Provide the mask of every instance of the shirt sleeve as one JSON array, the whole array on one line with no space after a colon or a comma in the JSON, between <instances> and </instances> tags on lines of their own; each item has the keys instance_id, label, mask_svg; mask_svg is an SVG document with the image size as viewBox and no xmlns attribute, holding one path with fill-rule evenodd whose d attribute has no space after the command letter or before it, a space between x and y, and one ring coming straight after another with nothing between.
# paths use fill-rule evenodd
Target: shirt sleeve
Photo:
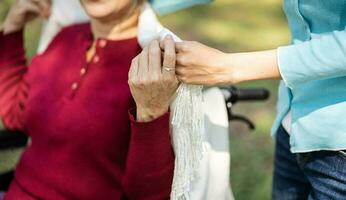
<instances>
[{"instance_id":1,"label":"shirt sleeve","mask_svg":"<svg viewBox=\"0 0 346 200\"><path fill-rule=\"evenodd\" d=\"M0 117L2 121L5 128L10 129L21 130L23 126L23 115L25 106L25 102L27 98L27 93L29 88L27 83L24 77L27 72L25 53L23 39L23 31L16 32L4 35L1 31L0 34L0 40L1 44L0 51Z\"/></svg>"},{"instance_id":2,"label":"shirt sleeve","mask_svg":"<svg viewBox=\"0 0 346 200\"><path fill-rule=\"evenodd\" d=\"M170 119L170 114L168 113L150 122L143 123L135 121L135 113L133 109L129 112L131 124L131 139L126 166L126 170L123 181L123 187L128 199L157 200L169 199L173 177L174 165L174 155L170 137L169 125Z\"/></svg>"},{"instance_id":3,"label":"shirt sleeve","mask_svg":"<svg viewBox=\"0 0 346 200\"><path fill-rule=\"evenodd\" d=\"M346 30L342 31L335 31L315 39L299 44L278 48L278 60L280 72L287 87L293 89L299 85L308 81L326 79L346 76Z\"/></svg>"}]
</instances>

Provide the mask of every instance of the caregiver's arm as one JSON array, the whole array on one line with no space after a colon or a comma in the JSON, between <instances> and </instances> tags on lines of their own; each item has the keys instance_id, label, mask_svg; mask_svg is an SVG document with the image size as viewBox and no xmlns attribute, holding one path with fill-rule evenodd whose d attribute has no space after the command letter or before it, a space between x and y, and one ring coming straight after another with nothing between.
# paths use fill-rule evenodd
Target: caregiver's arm
<instances>
[{"instance_id":1,"label":"caregiver's arm","mask_svg":"<svg viewBox=\"0 0 346 200\"><path fill-rule=\"evenodd\" d=\"M195 42L186 42L176 45L178 53L177 58L178 65L176 71L180 80L191 83L209 85L228 84L241 82L245 81L267 79L283 79L288 87L293 88L300 84L313 80L316 80L346 76L346 31L335 31L319 38L299 44L278 48L278 50L274 50L255 52L231 54L227 54L200 44Z\"/></svg>"},{"instance_id":2,"label":"caregiver's arm","mask_svg":"<svg viewBox=\"0 0 346 200\"><path fill-rule=\"evenodd\" d=\"M274 79L281 79L277 61L277 50L272 50L255 52L241 53L224 53L218 50L206 46L197 42L183 42L181 43L176 43L177 57L176 73L179 80L183 82L191 84L212 85L224 85L253 80Z\"/></svg>"},{"instance_id":3,"label":"caregiver's arm","mask_svg":"<svg viewBox=\"0 0 346 200\"><path fill-rule=\"evenodd\" d=\"M293 88L302 83L313 80L318 80L332 78L342 77L346 76L346 31L336 31L326 34L320 38L299 44L278 48L278 61L283 79L288 87Z\"/></svg>"}]
</instances>

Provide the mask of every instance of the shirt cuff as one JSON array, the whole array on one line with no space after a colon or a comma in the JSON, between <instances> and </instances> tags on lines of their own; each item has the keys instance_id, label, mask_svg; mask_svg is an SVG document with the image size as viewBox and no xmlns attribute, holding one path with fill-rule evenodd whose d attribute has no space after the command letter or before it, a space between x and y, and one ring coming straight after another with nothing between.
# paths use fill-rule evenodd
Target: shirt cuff
<instances>
[{"instance_id":1,"label":"shirt cuff","mask_svg":"<svg viewBox=\"0 0 346 200\"><path fill-rule=\"evenodd\" d=\"M170 127L170 112L167 112L158 118L155 119L149 122L140 122L136 121L136 108L133 108L129 110L129 116L131 124L132 139L137 140L153 140L151 142L152 142L156 141L162 139L162 137L167 138L165 137L169 137Z\"/></svg>"},{"instance_id":2,"label":"shirt cuff","mask_svg":"<svg viewBox=\"0 0 346 200\"><path fill-rule=\"evenodd\" d=\"M8 34L4 34L2 31L0 34L0 40L3 45L2 46L0 50L1 50L1 54L3 59L7 60L11 60L13 58L21 58L25 57L24 43L23 34L23 30L18 30L20 31L13 32Z\"/></svg>"},{"instance_id":3,"label":"shirt cuff","mask_svg":"<svg viewBox=\"0 0 346 200\"><path fill-rule=\"evenodd\" d=\"M3 44L3 31L0 31L0 44ZM3 45L0 45L0 52L4 51L3 50Z\"/></svg>"},{"instance_id":4,"label":"shirt cuff","mask_svg":"<svg viewBox=\"0 0 346 200\"><path fill-rule=\"evenodd\" d=\"M297 80L295 80L293 73L294 75L294 73L292 68L295 66L294 63L292 56L293 55L294 55L291 49L291 46L287 46L283 47L280 47L277 49L278 51L277 57L279 70L280 74L285 85L287 87L291 89L293 88L295 83L300 82Z\"/></svg>"}]
</instances>

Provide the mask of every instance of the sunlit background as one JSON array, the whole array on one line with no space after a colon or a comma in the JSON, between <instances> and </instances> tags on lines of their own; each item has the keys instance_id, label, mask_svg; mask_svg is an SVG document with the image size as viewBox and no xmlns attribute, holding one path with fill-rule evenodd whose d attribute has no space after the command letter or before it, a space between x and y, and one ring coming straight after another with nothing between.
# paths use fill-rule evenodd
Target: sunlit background
<instances>
[{"instance_id":1,"label":"sunlit background","mask_svg":"<svg viewBox=\"0 0 346 200\"><path fill-rule=\"evenodd\" d=\"M197 40L201 42L228 52L254 51L275 48L289 43L289 35L286 20L283 13L281 0L217 0L210 5L204 6L199 6L169 15L161 17L163 24L168 27L183 38L187 40ZM232 122L230 133L232 164L231 169L231 180L234 194L236 199L241 200L265 200L270 199L272 176L273 151L274 142L270 136L270 128L275 116L275 103L277 94L276 90L278 85L278 81L261 81L238 85L241 87L265 87L271 91L271 97L267 102L245 103L240 103L234 107L234 113L245 115L256 124L256 130L252 132L248 130L246 125L238 122ZM28 57L32 57L35 53L40 33L41 21L37 20L29 24L26 33L26 44ZM0 173L11 168L17 160L18 151L8 151L4 152L0 152ZM0 3L0 27L10 6L13 0L2 0Z\"/></svg>"}]
</instances>

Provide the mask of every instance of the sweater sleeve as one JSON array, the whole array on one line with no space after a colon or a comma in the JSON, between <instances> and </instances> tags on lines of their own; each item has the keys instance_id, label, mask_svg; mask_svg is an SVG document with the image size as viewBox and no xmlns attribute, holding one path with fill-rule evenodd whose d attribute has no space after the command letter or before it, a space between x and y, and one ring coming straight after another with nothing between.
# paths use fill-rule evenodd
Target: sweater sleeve
<instances>
[{"instance_id":1,"label":"sweater sleeve","mask_svg":"<svg viewBox=\"0 0 346 200\"><path fill-rule=\"evenodd\" d=\"M2 121L5 128L10 129L21 130L23 127L23 116L25 104L27 97L28 89L28 85L24 77L27 72L25 53L23 39L23 31L16 32L4 35L1 31L0 34L0 40L1 44L0 51L0 117Z\"/></svg>"},{"instance_id":2,"label":"sweater sleeve","mask_svg":"<svg viewBox=\"0 0 346 200\"><path fill-rule=\"evenodd\" d=\"M278 48L278 60L280 72L287 87L293 89L299 85L308 81L342 77L346 76L346 30L342 31L335 31L315 39L299 44Z\"/></svg>"},{"instance_id":3,"label":"sweater sleeve","mask_svg":"<svg viewBox=\"0 0 346 200\"><path fill-rule=\"evenodd\" d=\"M160 117L150 122L144 123L136 122L134 110L129 111L130 116L131 126L131 140L128 155L125 174L123 180L123 184L124 190L128 199L157 200L169 199L173 177L174 165L174 155L169 132L169 125L170 115L167 113Z\"/></svg>"}]
</instances>

